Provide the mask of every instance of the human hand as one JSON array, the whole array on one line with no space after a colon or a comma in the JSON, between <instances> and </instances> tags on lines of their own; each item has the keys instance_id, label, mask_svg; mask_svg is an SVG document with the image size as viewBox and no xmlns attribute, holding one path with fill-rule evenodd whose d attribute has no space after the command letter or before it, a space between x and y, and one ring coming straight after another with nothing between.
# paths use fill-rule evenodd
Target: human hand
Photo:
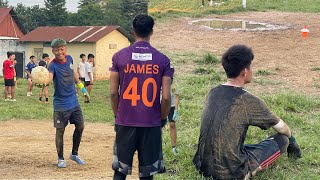
<instances>
[{"instance_id":1,"label":"human hand","mask_svg":"<svg viewBox=\"0 0 320 180\"><path fill-rule=\"evenodd\" d=\"M289 139L289 145L287 149L288 157L293 159L297 159L302 157L301 150L294 137L292 135Z\"/></svg>"}]
</instances>

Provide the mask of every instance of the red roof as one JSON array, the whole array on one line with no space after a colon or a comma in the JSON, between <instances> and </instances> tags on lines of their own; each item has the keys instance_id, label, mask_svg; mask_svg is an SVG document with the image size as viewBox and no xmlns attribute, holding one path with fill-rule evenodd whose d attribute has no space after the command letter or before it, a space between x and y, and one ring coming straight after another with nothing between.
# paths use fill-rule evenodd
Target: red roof
<instances>
[{"instance_id":1,"label":"red roof","mask_svg":"<svg viewBox=\"0 0 320 180\"><path fill-rule=\"evenodd\" d=\"M0 8L0 23L5 19L12 9L13 8Z\"/></svg>"},{"instance_id":2,"label":"red roof","mask_svg":"<svg viewBox=\"0 0 320 180\"><path fill-rule=\"evenodd\" d=\"M126 36L123 32L119 27L120 26L62 26L58 27L39 27L24 36L20 39L20 41L27 42L50 42L54 39L57 38L61 38L65 40L67 42L96 42L110 33L115 30L117 30Z\"/></svg>"}]
</instances>

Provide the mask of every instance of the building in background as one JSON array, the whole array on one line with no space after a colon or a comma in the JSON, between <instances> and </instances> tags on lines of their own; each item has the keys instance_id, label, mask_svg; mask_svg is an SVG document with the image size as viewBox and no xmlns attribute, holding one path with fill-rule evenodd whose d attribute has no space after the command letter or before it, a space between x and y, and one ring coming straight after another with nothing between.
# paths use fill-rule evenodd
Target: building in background
<instances>
[{"instance_id":1,"label":"building in background","mask_svg":"<svg viewBox=\"0 0 320 180\"><path fill-rule=\"evenodd\" d=\"M128 35L118 26L62 26L60 27L40 27L34 30L22 37L19 41L26 45L26 56L35 55L39 61L43 53L48 53L52 59L53 55L52 50L50 45L52 40L56 38L61 38L65 40L68 44L67 45L68 48L67 53L73 57L75 66L79 63L80 59L80 54L86 54L86 55L90 53L95 55L95 69L94 74L97 79L109 79L109 68L112 63L112 57L116 52L125 47L129 46L133 39L130 35ZM76 68L73 69L76 71Z\"/></svg>"},{"instance_id":2,"label":"building in background","mask_svg":"<svg viewBox=\"0 0 320 180\"><path fill-rule=\"evenodd\" d=\"M18 41L26 32L19 21L13 9L14 8L0 8L0 59L1 69L2 69L2 65L5 59L6 61L7 57L7 53L8 51L12 51L15 53L17 62L16 67L17 77L23 77L24 75L25 57L25 52L26 48L24 44L22 44ZM3 76L3 71L1 70L0 72L0 76Z\"/></svg>"}]
</instances>

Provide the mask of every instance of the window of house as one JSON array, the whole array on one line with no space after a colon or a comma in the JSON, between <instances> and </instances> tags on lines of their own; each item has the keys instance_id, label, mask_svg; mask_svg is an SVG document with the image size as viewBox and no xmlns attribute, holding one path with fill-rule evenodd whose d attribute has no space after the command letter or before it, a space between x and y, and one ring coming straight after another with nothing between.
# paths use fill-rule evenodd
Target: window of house
<instances>
[{"instance_id":1,"label":"window of house","mask_svg":"<svg viewBox=\"0 0 320 180\"><path fill-rule=\"evenodd\" d=\"M34 54L32 54L36 57L37 61L40 61L42 59L43 49L44 48L34 48Z\"/></svg>"},{"instance_id":2,"label":"window of house","mask_svg":"<svg viewBox=\"0 0 320 180\"><path fill-rule=\"evenodd\" d=\"M109 44L109 49L117 49L117 44Z\"/></svg>"}]
</instances>

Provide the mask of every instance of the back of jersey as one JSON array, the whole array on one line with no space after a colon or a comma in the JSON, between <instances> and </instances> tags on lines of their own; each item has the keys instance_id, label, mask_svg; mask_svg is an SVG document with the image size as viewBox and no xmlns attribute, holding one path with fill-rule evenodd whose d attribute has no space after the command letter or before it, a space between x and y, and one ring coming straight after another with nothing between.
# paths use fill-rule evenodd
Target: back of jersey
<instances>
[{"instance_id":1,"label":"back of jersey","mask_svg":"<svg viewBox=\"0 0 320 180\"><path fill-rule=\"evenodd\" d=\"M174 71L170 64L170 60L164 55L151 46L149 43L140 41L127 48L123 49L114 55L113 60L113 64L111 68L111 71L119 72L120 82L120 99L116 119L116 124L125 126L142 127L155 127L161 125L160 119L161 119L160 93L162 85L162 77L165 76L172 77Z\"/></svg>"}]
</instances>

